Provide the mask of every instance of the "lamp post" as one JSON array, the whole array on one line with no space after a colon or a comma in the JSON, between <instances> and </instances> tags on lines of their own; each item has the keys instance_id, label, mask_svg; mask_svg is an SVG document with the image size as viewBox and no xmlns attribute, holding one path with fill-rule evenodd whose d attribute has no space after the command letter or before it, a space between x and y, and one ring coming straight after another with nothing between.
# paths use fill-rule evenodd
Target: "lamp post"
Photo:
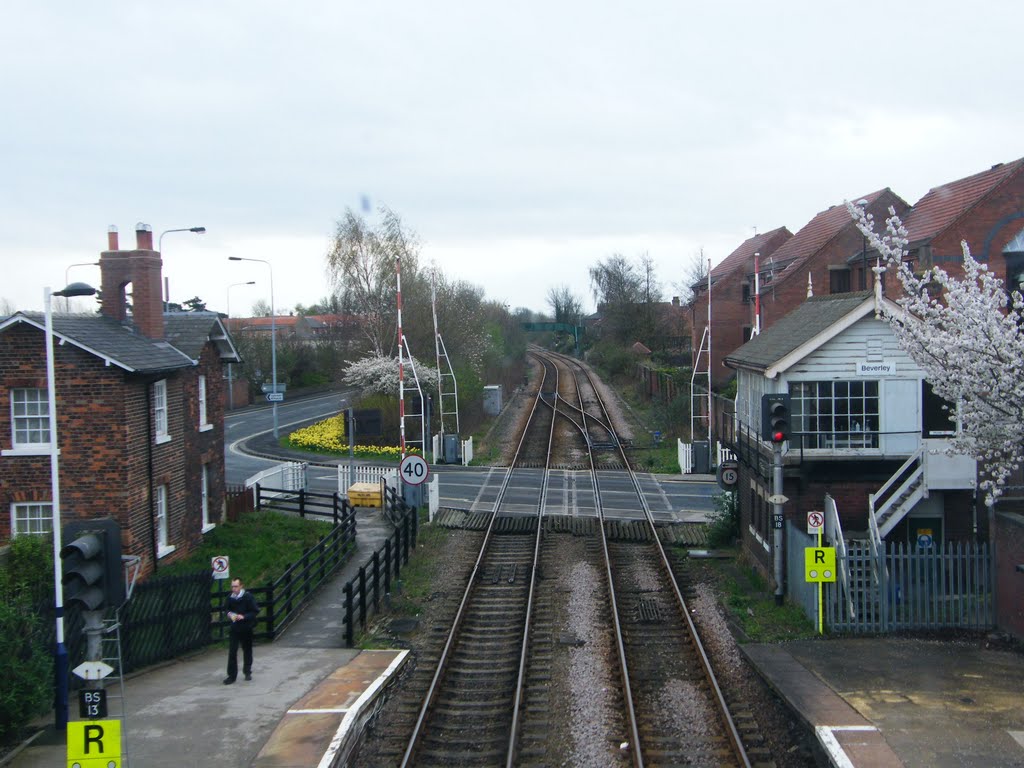
<instances>
[{"instance_id":1,"label":"lamp post","mask_svg":"<svg viewBox=\"0 0 1024 768\"><path fill-rule=\"evenodd\" d=\"M68 266L65 271L65 285L70 287L69 272L72 267L90 266L100 266L100 262L95 262L77 263L69 265ZM65 313L70 311L69 303L71 299L67 298L65 300Z\"/></svg>"},{"instance_id":2,"label":"lamp post","mask_svg":"<svg viewBox=\"0 0 1024 768\"><path fill-rule=\"evenodd\" d=\"M68 655L64 640L63 611L63 591L60 552L61 548L60 493L58 463L59 450L57 428L52 316L52 296L73 297L95 295L96 289L80 281L67 286L64 290L54 292L48 287L44 288L45 332L48 405L48 424L50 448L54 584L56 633L55 662L55 726L58 731L66 730L68 718Z\"/></svg>"},{"instance_id":3,"label":"lamp post","mask_svg":"<svg viewBox=\"0 0 1024 768\"><path fill-rule=\"evenodd\" d=\"M229 362L228 367L228 379L229 387L228 396L229 394L228 411L233 410L233 363ZM256 281L248 281L231 284L227 287L226 296L226 309L227 319L230 320L230 288L245 285L253 285Z\"/></svg>"},{"instance_id":4,"label":"lamp post","mask_svg":"<svg viewBox=\"0 0 1024 768\"><path fill-rule=\"evenodd\" d=\"M277 376L276 353L276 311L274 303L273 272L271 263L266 260L246 257L228 256L229 260L236 261L249 261L262 263L268 266L270 272L271 324L272 380L272 392L275 396L272 401L273 419L273 435L276 441L279 435L278 425Z\"/></svg>"},{"instance_id":5,"label":"lamp post","mask_svg":"<svg viewBox=\"0 0 1024 768\"><path fill-rule=\"evenodd\" d=\"M173 228L161 232L158 238L158 246L157 251L162 254L162 240L164 236L169 233L182 232L189 232L199 234L204 234L207 229L203 226L193 226L195 227L181 228ZM168 311L169 294L165 299L163 308L165 312ZM164 293L170 293L166 289Z\"/></svg>"}]
</instances>

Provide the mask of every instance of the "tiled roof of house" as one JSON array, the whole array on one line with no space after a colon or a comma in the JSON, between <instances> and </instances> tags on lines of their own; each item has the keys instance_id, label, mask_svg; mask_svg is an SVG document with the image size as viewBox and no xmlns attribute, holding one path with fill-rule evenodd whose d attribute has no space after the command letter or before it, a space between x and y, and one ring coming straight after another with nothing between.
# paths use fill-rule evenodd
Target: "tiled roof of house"
<instances>
[{"instance_id":1,"label":"tiled roof of house","mask_svg":"<svg viewBox=\"0 0 1024 768\"><path fill-rule=\"evenodd\" d=\"M906 216L904 222L911 245L917 246L930 240L948 228L1006 179L1024 167L1024 158L1008 163L995 165L990 169L931 189L913 207Z\"/></svg>"},{"instance_id":2,"label":"tiled roof of house","mask_svg":"<svg viewBox=\"0 0 1024 768\"><path fill-rule=\"evenodd\" d=\"M721 262L711 270L712 285L719 280L730 275L737 269L745 269L747 264L751 261L755 253L764 248L766 243L778 234L782 232L789 234L787 228L783 226L771 231L756 235L746 240Z\"/></svg>"},{"instance_id":3,"label":"tiled roof of house","mask_svg":"<svg viewBox=\"0 0 1024 768\"><path fill-rule=\"evenodd\" d=\"M820 250L846 227L855 225L845 205L839 203L819 213L792 237L777 249L771 257L777 269L781 269L785 272L780 276L777 270L775 274L775 280L783 279L798 272L800 267ZM864 196L853 199L866 201L867 205L874 203L879 197L890 190L886 188Z\"/></svg>"},{"instance_id":4,"label":"tiled roof of house","mask_svg":"<svg viewBox=\"0 0 1024 768\"><path fill-rule=\"evenodd\" d=\"M727 356L724 361L731 367L741 367L765 370L837 322L873 296L870 291L814 297L808 299L795 309Z\"/></svg>"},{"instance_id":5,"label":"tiled roof of house","mask_svg":"<svg viewBox=\"0 0 1024 768\"><path fill-rule=\"evenodd\" d=\"M167 313L165 317L166 340L153 340L135 332L129 327L103 314L54 314L52 320L55 339L78 347L129 372L155 372L190 367L198 357L204 344L211 340L218 346L222 359L240 360L229 337L215 312ZM45 314L37 312L18 312L0 323L0 331L16 323L26 322L45 332Z\"/></svg>"},{"instance_id":6,"label":"tiled roof of house","mask_svg":"<svg viewBox=\"0 0 1024 768\"><path fill-rule=\"evenodd\" d=\"M198 358L205 344L212 341L217 347L221 358L233 362L241 362L232 341L217 312L173 312L164 314L165 338L177 348L194 360Z\"/></svg>"}]
</instances>

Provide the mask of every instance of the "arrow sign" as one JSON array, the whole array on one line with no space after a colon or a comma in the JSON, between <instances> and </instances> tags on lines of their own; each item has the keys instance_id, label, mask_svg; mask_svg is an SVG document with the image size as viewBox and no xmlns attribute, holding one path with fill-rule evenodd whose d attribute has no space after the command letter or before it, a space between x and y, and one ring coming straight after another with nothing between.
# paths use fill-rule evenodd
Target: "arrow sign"
<instances>
[{"instance_id":1,"label":"arrow sign","mask_svg":"<svg viewBox=\"0 0 1024 768\"><path fill-rule=\"evenodd\" d=\"M113 672L114 670L111 666L101 661L87 661L80 664L72 670L74 674L85 680L98 680L104 678Z\"/></svg>"}]
</instances>

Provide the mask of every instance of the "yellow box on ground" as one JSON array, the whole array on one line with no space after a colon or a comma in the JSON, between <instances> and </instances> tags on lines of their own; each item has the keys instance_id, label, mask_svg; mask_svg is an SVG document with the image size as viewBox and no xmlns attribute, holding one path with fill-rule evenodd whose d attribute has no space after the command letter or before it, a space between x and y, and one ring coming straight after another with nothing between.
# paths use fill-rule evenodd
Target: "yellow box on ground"
<instances>
[{"instance_id":1,"label":"yellow box on ground","mask_svg":"<svg viewBox=\"0 0 1024 768\"><path fill-rule=\"evenodd\" d=\"M381 507L382 503L380 485L373 483L353 483L348 490L348 496L349 502L352 506L363 507Z\"/></svg>"},{"instance_id":2,"label":"yellow box on ground","mask_svg":"<svg viewBox=\"0 0 1024 768\"><path fill-rule=\"evenodd\" d=\"M806 547L805 552L805 576L807 582L836 582L836 552L834 547Z\"/></svg>"},{"instance_id":3,"label":"yellow box on ground","mask_svg":"<svg viewBox=\"0 0 1024 768\"><path fill-rule=\"evenodd\" d=\"M72 721L67 723L67 768L121 768L121 720L112 719L95 721Z\"/></svg>"}]
</instances>

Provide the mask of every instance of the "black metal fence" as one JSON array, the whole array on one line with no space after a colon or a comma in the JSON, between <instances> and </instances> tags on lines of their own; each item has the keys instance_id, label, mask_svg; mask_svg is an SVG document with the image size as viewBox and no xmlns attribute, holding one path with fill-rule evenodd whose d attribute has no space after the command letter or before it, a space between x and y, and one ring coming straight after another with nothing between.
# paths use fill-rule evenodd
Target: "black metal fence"
<instances>
[{"instance_id":1,"label":"black metal fence","mask_svg":"<svg viewBox=\"0 0 1024 768\"><path fill-rule=\"evenodd\" d=\"M379 612L382 599L391 593L393 580L397 581L400 577L402 567L408 563L411 550L415 549L418 530L418 513L416 507L409 507L393 489L385 488L385 511L395 525L395 530L381 548L374 552L368 564L360 568L357 576L344 585L344 611L342 619L345 629L345 642L347 647L354 647L356 624L361 629L365 629L368 618L374 613Z\"/></svg>"}]
</instances>

